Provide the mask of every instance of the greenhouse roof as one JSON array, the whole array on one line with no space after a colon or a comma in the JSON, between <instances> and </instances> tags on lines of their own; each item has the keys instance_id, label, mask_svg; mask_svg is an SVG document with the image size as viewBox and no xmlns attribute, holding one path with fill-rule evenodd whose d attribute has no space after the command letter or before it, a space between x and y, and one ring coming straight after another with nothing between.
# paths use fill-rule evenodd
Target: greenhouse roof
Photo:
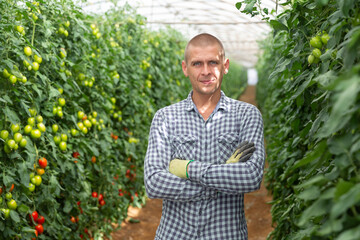
<instances>
[{"instance_id":1,"label":"greenhouse roof","mask_svg":"<svg viewBox=\"0 0 360 240\"><path fill-rule=\"evenodd\" d=\"M182 33L186 39L190 39L197 34L205 32L212 34L220 39L224 45L227 57L236 62L248 68L252 68L256 64L260 50L257 42L265 38L271 29L267 22L263 20L261 14L253 17L240 12L235 5L240 0L191 0L145 0L141 1L137 0L132 0L127 3L136 8L138 13L146 17L148 27L153 30L169 26L176 29ZM84 7L85 11L105 11L113 6L110 1L102 0L88 0ZM276 2L284 2L280 0L264 0L260 3L262 8L266 8L271 12L281 11L281 6L277 6ZM119 0L117 4L125 4L126 1Z\"/></svg>"}]
</instances>

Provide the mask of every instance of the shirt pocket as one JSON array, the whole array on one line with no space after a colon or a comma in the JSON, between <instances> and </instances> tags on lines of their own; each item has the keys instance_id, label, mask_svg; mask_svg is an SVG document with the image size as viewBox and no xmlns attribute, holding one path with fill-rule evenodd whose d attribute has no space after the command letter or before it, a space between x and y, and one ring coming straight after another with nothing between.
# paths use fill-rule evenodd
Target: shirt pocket
<instances>
[{"instance_id":1,"label":"shirt pocket","mask_svg":"<svg viewBox=\"0 0 360 240\"><path fill-rule=\"evenodd\" d=\"M228 160L235 150L238 145L238 134L234 133L229 133L221 135L217 138L218 146L218 158L217 158L220 164L226 162L226 160Z\"/></svg>"},{"instance_id":2,"label":"shirt pocket","mask_svg":"<svg viewBox=\"0 0 360 240\"><path fill-rule=\"evenodd\" d=\"M172 159L176 158L181 159L191 160L195 158L196 147L198 142L198 138L196 136L190 135L182 135L180 136L175 136L172 141L172 148L173 150Z\"/></svg>"}]
</instances>

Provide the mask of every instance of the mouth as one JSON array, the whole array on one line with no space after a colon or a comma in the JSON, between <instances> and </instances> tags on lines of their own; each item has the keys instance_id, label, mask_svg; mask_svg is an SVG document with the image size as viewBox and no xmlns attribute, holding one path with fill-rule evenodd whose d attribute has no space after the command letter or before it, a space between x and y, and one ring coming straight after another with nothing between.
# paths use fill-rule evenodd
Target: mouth
<instances>
[{"instance_id":1,"label":"mouth","mask_svg":"<svg viewBox=\"0 0 360 240\"><path fill-rule=\"evenodd\" d=\"M206 85L210 84L214 82L215 81L210 79L208 80L200 80L201 83Z\"/></svg>"}]
</instances>

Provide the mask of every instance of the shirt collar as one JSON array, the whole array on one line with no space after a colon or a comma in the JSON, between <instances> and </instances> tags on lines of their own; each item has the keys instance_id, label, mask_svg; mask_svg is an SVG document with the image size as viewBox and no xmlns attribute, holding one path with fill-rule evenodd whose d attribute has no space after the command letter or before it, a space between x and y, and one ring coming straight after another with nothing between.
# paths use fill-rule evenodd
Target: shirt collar
<instances>
[{"instance_id":1,"label":"shirt collar","mask_svg":"<svg viewBox=\"0 0 360 240\"><path fill-rule=\"evenodd\" d=\"M225 111L229 111L230 109L230 103L229 98L225 95L223 91L221 91L221 95L220 99L218 103L218 109L223 109ZM196 112L196 107L192 99L193 90L188 95L187 100L186 98L187 104L186 110L189 111L195 110Z\"/></svg>"}]
</instances>

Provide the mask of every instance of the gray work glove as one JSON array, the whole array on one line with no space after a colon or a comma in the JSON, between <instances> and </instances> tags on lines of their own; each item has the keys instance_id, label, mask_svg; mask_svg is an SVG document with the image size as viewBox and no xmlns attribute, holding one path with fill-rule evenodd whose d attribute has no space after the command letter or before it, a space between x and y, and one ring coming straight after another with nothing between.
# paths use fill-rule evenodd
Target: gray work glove
<instances>
[{"instance_id":1,"label":"gray work glove","mask_svg":"<svg viewBox=\"0 0 360 240\"><path fill-rule=\"evenodd\" d=\"M233 163L242 162L246 162L252 155L255 150L254 143L249 143L248 141L244 141L242 142L241 142L232 155L226 162L226 164Z\"/></svg>"}]
</instances>

